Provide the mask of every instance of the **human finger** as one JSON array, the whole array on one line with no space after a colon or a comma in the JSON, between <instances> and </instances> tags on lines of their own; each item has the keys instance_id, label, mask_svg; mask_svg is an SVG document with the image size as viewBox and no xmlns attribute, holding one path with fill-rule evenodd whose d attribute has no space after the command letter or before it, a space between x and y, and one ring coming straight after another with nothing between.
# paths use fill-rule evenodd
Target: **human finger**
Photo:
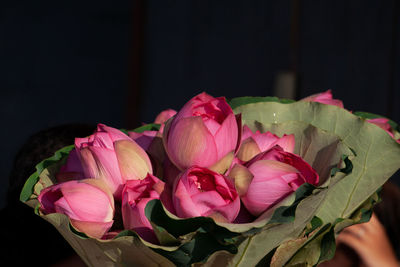
<instances>
[{"instance_id":1,"label":"human finger","mask_svg":"<svg viewBox=\"0 0 400 267\"><path fill-rule=\"evenodd\" d=\"M344 229L339 236L344 234L348 234L358 238L359 239L363 238L367 232L367 231L366 227L362 224L356 224L358 225L353 225Z\"/></svg>"},{"instance_id":2,"label":"human finger","mask_svg":"<svg viewBox=\"0 0 400 267\"><path fill-rule=\"evenodd\" d=\"M361 239L358 235L354 233L355 231L353 230L351 231L343 232L338 235L337 240L338 243L342 243L352 248L357 251L363 244L362 240Z\"/></svg>"}]
</instances>

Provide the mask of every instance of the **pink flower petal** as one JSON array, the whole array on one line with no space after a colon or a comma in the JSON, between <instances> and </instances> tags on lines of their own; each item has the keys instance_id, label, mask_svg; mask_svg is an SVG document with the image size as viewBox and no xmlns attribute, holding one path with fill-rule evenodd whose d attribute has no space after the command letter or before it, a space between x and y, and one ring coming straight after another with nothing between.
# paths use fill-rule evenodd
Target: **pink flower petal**
<instances>
[{"instance_id":1,"label":"pink flower petal","mask_svg":"<svg viewBox=\"0 0 400 267\"><path fill-rule=\"evenodd\" d=\"M79 231L84 233L90 237L101 239L109 230L112 226L114 221L112 220L108 222L96 222L78 221L71 219L71 223L73 227L77 229Z\"/></svg>"},{"instance_id":2,"label":"pink flower petal","mask_svg":"<svg viewBox=\"0 0 400 267\"><path fill-rule=\"evenodd\" d=\"M83 172L85 177L90 178L94 178L98 177L98 169L96 161L94 156L91 151L89 147L85 147L80 149L79 148L78 155L81 161L82 165Z\"/></svg>"},{"instance_id":3,"label":"pink flower petal","mask_svg":"<svg viewBox=\"0 0 400 267\"><path fill-rule=\"evenodd\" d=\"M157 134L159 132L155 131L145 131L142 133L130 132L128 133L130 138L131 138L141 147L145 150L147 151Z\"/></svg>"},{"instance_id":4,"label":"pink flower petal","mask_svg":"<svg viewBox=\"0 0 400 267\"><path fill-rule=\"evenodd\" d=\"M61 191L64 197L55 202L56 210L58 212L68 215L71 219L83 221L106 222L111 221L113 217L113 209L109 198L105 192L94 186L81 182L72 181L61 186Z\"/></svg>"},{"instance_id":5,"label":"pink flower petal","mask_svg":"<svg viewBox=\"0 0 400 267\"><path fill-rule=\"evenodd\" d=\"M105 125L103 124L98 124L97 131L98 132L104 132L108 133L112 141L113 142L121 140L128 140L130 139L126 134L119 130Z\"/></svg>"},{"instance_id":6,"label":"pink flower petal","mask_svg":"<svg viewBox=\"0 0 400 267\"><path fill-rule=\"evenodd\" d=\"M166 122L169 119L174 116L177 112L175 110L171 109L167 109L158 114L154 122L154 123L158 124L162 124Z\"/></svg>"},{"instance_id":7,"label":"pink flower petal","mask_svg":"<svg viewBox=\"0 0 400 267\"><path fill-rule=\"evenodd\" d=\"M293 153L295 146L295 138L293 134L289 134L291 135L285 135L278 140L274 145L279 145L284 151L288 152Z\"/></svg>"},{"instance_id":8,"label":"pink flower petal","mask_svg":"<svg viewBox=\"0 0 400 267\"><path fill-rule=\"evenodd\" d=\"M235 187L239 196L245 195L247 192L248 188L252 181L254 177L254 175L245 167L239 164L235 164L233 168L229 171L228 177L232 179L234 181Z\"/></svg>"},{"instance_id":9,"label":"pink flower petal","mask_svg":"<svg viewBox=\"0 0 400 267\"><path fill-rule=\"evenodd\" d=\"M121 174L124 180L129 180L144 179L148 173L153 174L152 166L149 158L145 151L137 144L131 140L121 140L115 142L115 152L118 160L118 164L121 171Z\"/></svg>"},{"instance_id":10,"label":"pink flower petal","mask_svg":"<svg viewBox=\"0 0 400 267\"><path fill-rule=\"evenodd\" d=\"M114 151L108 149L97 147L88 147L92 154L95 160L97 168L97 172L95 176L92 176L92 178L96 178L104 180L110 188L114 195L118 198L118 196L121 192L124 181L119 168L117 159L116 154Z\"/></svg>"},{"instance_id":11,"label":"pink flower petal","mask_svg":"<svg viewBox=\"0 0 400 267\"><path fill-rule=\"evenodd\" d=\"M254 182L249 187L246 195L242 197L243 203L252 215L259 216L263 212L270 208L289 194L293 192L292 187L290 186L283 180L278 177L274 179L270 179L266 181Z\"/></svg>"},{"instance_id":12,"label":"pink flower petal","mask_svg":"<svg viewBox=\"0 0 400 267\"><path fill-rule=\"evenodd\" d=\"M232 114L228 115L215 135L215 142L217 147L218 159L220 159L226 155L227 154L235 150L237 144L238 136L238 127L235 116L232 112Z\"/></svg>"},{"instance_id":13,"label":"pink flower petal","mask_svg":"<svg viewBox=\"0 0 400 267\"><path fill-rule=\"evenodd\" d=\"M241 140L243 141L253 136L254 135L250 128L246 125L244 125L242 131L242 136ZM259 131L256 131L255 134L259 133Z\"/></svg>"},{"instance_id":14,"label":"pink flower petal","mask_svg":"<svg viewBox=\"0 0 400 267\"><path fill-rule=\"evenodd\" d=\"M177 216L185 218L199 216L212 216L216 221L232 222L238 214L240 209L240 200L235 189L229 179L208 169L194 166L182 173L177 181L175 182L173 190L173 203Z\"/></svg>"},{"instance_id":15,"label":"pink flower petal","mask_svg":"<svg viewBox=\"0 0 400 267\"><path fill-rule=\"evenodd\" d=\"M205 166L209 166L216 162L218 158L217 155L217 149L214 140L214 138L204 125L203 120L199 117L188 117L172 123L167 134L167 144L166 149L170 159L177 166L182 169L186 168L193 165Z\"/></svg>"},{"instance_id":16,"label":"pink flower petal","mask_svg":"<svg viewBox=\"0 0 400 267\"><path fill-rule=\"evenodd\" d=\"M220 195L217 191L203 191L205 192L200 192L191 196L192 202L196 203L196 207L197 211L198 212L203 216L212 210L219 206L223 206L227 204L227 203Z\"/></svg>"},{"instance_id":17,"label":"pink flower petal","mask_svg":"<svg viewBox=\"0 0 400 267\"><path fill-rule=\"evenodd\" d=\"M188 193L183 183L177 183L174 190L173 200L173 204L175 208L177 216L184 218L192 217L201 216L201 214L197 209L196 205L195 204L192 200L190 195Z\"/></svg>"},{"instance_id":18,"label":"pink flower petal","mask_svg":"<svg viewBox=\"0 0 400 267\"><path fill-rule=\"evenodd\" d=\"M313 102L317 102L325 104L337 106L343 108L344 108L343 102L342 101L337 99L333 99L333 97L331 91L332 90L326 90L328 91L312 95L302 99L301 101Z\"/></svg>"},{"instance_id":19,"label":"pink flower petal","mask_svg":"<svg viewBox=\"0 0 400 267\"><path fill-rule=\"evenodd\" d=\"M98 147L102 148L113 149L113 141L110 137L110 135L106 132L96 132L91 136L89 141L88 144L90 146Z\"/></svg>"}]
</instances>

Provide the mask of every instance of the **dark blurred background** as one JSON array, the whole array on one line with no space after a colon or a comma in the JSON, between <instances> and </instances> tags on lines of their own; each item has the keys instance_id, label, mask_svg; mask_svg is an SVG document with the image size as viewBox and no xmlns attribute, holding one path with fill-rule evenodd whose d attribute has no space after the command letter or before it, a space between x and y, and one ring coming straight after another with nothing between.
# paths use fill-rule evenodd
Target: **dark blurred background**
<instances>
[{"instance_id":1,"label":"dark blurred background","mask_svg":"<svg viewBox=\"0 0 400 267\"><path fill-rule=\"evenodd\" d=\"M124 0L114 1L17 1L5 0L0 3L0 103L1 115L0 208L4 205L9 176L14 156L29 136L45 128L71 122L96 123L101 122L117 128L134 128L145 122L151 122L161 110L169 108L178 109L195 94L205 91L214 96L224 95L228 98L246 95L260 96L273 95L298 99L331 88L335 98L342 99L347 109L355 111L369 111L400 121L400 89L399 2L395 0L376 1L342 0L313 1L309 0L275 1L185 1Z\"/></svg>"}]
</instances>

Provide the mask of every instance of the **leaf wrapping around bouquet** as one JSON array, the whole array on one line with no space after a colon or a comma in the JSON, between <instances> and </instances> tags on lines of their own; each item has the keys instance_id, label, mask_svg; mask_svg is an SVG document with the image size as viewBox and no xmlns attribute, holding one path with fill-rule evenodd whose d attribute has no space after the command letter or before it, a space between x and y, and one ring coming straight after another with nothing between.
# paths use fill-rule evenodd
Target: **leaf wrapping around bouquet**
<instances>
[{"instance_id":1,"label":"leaf wrapping around bouquet","mask_svg":"<svg viewBox=\"0 0 400 267\"><path fill-rule=\"evenodd\" d=\"M55 152L55 154L51 157L42 161L36 165L36 171L29 177L25 183L20 195L20 201L25 202L32 207L35 207L37 203L35 204L28 204L32 201L28 201L31 199L33 200L37 198L42 188L49 186L49 185L54 184L55 180L51 181L47 179L43 179L43 182L47 180L46 184L42 184L40 189L38 187L39 177L42 172L47 168L53 165L57 164L58 165L51 167L57 172L60 166L59 164L64 162L69 153L74 147L74 144L63 148Z\"/></svg>"},{"instance_id":2,"label":"leaf wrapping around bouquet","mask_svg":"<svg viewBox=\"0 0 400 267\"><path fill-rule=\"evenodd\" d=\"M159 200L151 200L146 206L146 215L155 227L156 226L164 231L181 244L178 249L171 251L166 251L161 248L154 250L172 261L179 266L189 266L193 263L202 261L216 251L225 250L235 254L237 250L231 239L240 236L236 233L231 232L224 228L217 225L211 218L205 217L197 217L185 219L181 219L170 213L163 206Z\"/></svg>"},{"instance_id":3,"label":"leaf wrapping around bouquet","mask_svg":"<svg viewBox=\"0 0 400 267\"><path fill-rule=\"evenodd\" d=\"M338 135L344 143L354 151L357 155L352 162L353 164L353 170L350 175L336 183L329 192L321 207L316 215L326 223L334 223L337 218L347 218L384 183L400 167L400 145L395 142L388 134L377 126L367 122L344 109L333 106L310 102L298 102L290 104L271 103L258 103L239 106L235 110L236 113L242 113L244 124L251 125L257 122L264 124L294 121L301 121L309 123L328 132Z\"/></svg>"},{"instance_id":4,"label":"leaf wrapping around bouquet","mask_svg":"<svg viewBox=\"0 0 400 267\"><path fill-rule=\"evenodd\" d=\"M142 240L137 236L133 235L121 236L111 240L102 240L91 238L83 238L71 231L68 217L62 214L54 213L52 214L42 215L43 218L55 226L62 235L74 249L77 253L88 266L156 266L170 267L175 266L174 264L164 257L155 252L150 248L151 244Z\"/></svg>"}]
</instances>

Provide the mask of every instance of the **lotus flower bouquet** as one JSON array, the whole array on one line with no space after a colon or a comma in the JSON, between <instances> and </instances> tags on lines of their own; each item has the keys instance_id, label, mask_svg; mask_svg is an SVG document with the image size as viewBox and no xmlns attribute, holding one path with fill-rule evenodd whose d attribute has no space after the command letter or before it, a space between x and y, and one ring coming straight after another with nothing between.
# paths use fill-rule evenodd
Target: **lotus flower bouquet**
<instances>
[{"instance_id":1,"label":"lotus flower bouquet","mask_svg":"<svg viewBox=\"0 0 400 267\"><path fill-rule=\"evenodd\" d=\"M154 123L145 125L132 131L120 130L101 124L91 136L76 139L74 144L58 151L51 157L38 164L37 171L29 177L21 194L21 200L34 208L37 214L54 225L88 266L249 266L265 265L278 266L304 264L312 266L333 257L335 250L335 235L345 227L368 220L373 206L379 199L378 190L400 166L399 127L390 120L365 112L351 112L343 108L342 102L332 98L331 92L327 91L298 101L279 99L275 97L240 97L228 101L223 97L215 98L203 92L190 100L177 112L170 109L159 114Z\"/></svg>"}]
</instances>

